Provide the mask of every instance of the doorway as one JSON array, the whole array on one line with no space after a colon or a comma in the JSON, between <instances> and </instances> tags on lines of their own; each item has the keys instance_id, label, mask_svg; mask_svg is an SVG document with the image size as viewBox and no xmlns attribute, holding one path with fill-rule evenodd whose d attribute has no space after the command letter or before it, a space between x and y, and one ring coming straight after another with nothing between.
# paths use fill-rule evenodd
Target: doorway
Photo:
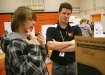
<instances>
[{"instance_id":1,"label":"doorway","mask_svg":"<svg viewBox=\"0 0 105 75\"><path fill-rule=\"evenodd\" d=\"M98 22L101 21L101 14L93 14L92 16L91 14L92 20L91 26L92 30L92 34L94 37L94 22Z\"/></svg>"},{"instance_id":2,"label":"doorway","mask_svg":"<svg viewBox=\"0 0 105 75\"><path fill-rule=\"evenodd\" d=\"M95 14L91 15L92 19L92 22L101 21L101 14Z\"/></svg>"}]
</instances>

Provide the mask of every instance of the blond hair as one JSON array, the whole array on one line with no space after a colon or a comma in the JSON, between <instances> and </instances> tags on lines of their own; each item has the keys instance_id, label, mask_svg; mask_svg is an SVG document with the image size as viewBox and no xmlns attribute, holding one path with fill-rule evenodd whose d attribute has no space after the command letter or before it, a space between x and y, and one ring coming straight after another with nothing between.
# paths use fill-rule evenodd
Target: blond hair
<instances>
[{"instance_id":1,"label":"blond hair","mask_svg":"<svg viewBox=\"0 0 105 75\"><path fill-rule=\"evenodd\" d=\"M13 16L11 24L11 28L13 32L17 32L20 26L20 25L24 25L24 23L27 19L28 16L32 15L33 20L37 21L35 20L37 20L36 15L34 11L35 10L33 10L30 8L26 6L21 6L17 8L14 13Z\"/></svg>"},{"instance_id":2,"label":"blond hair","mask_svg":"<svg viewBox=\"0 0 105 75\"><path fill-rule=\"evenodd\" d=\"M83 24L81 23L88 21L86 20L88 19L84 18L80 20L80 24Z\"/></svg>"}]
</instances>

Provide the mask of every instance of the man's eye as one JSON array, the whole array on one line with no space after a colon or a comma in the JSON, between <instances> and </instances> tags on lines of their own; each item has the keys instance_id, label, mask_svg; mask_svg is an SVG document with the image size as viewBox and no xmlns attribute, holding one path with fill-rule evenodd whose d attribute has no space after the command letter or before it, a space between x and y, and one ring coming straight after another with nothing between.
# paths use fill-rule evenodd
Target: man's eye
<instances>
[{"instance_id":1,"label":"man's eye","mask_svg":"<svg viewBox=\"0 0 105 75\"><path fill-rule=\"evenodd\" d=\"M71 15L71 13L68 13L68 15Z\"/></svg>"},{"instance_id":2,"label":"man's eye","mask_svg":"<svg viewBox=\"0 0 105 75\"><path fill-rule=\"evenodd\" d=\"M65 14L67 13L62 13Z\"/></svg>"}]
</instances>

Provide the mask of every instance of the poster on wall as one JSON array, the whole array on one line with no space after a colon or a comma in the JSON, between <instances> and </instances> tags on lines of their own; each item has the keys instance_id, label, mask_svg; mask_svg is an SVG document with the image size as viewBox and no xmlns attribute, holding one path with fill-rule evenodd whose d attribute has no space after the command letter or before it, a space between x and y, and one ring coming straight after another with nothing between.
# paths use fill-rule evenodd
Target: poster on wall
<instances>
[{"instance_id":1,"label":"poster on wall","mask_svg":"<svg viewBox=\"0 0 105 75\"><path fill-rule=\"evenodd\" d=\"M11 29L11 22L4 22L4 26L5 30L4 28L5 32L9 32L7 33L12 32Z\"/></svg>"},{"instance_id":2,"label":"poster on wall","mask_svg":"<svg viewBox=\"0 0 105 75\"><path fill-rule=\"evenodd\" d=\"M103 22L99 21L101 22L94 22L94 37L103 37Z\"/></svg>"},{"instance_id":3,"label":"poster on wall","mask_svg":"<svg viewBox=\"0 0 105 75\"><path fill-rule=\"evenodd\" d=\"M76 55L75 53L76 57L76 75L105 75L105 38L97 38L87 37L79 36L75 36L75 41L76 53L75 51Z\"/></svg>"},{"instance_id":4,"label":"poster on wall","mask_svg":"<svg viewBox=\"0 0 105 75\"><path fill-rule=\"evenodd\" d=\"M78 17L79 16L70 16L69 21L70 22L72 23L70 24L78 24L79 25L80 24L80 20L83 19Z\"/></svg>"},{"instance_id":5,"label":"poster on wall","mask_svg":"<svg viewBox=\"0 0 105 75\"><path fill-rule=\"evenodd\" d=\"M42 25L41 28L41 32L46 40L46 32L49 26L50 27L57 27L57 24L54 25L52 24L49 25L50 24L45 25ZM46 44L46 41L45 42Z\"/></svg>"}]
</instances>

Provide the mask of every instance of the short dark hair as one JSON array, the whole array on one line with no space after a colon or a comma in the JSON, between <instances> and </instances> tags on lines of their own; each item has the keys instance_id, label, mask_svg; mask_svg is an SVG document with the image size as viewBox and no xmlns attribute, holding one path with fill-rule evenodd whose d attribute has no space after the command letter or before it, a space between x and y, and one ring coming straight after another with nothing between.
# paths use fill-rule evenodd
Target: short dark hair
<instances>
[{"instance_id":1,"label":"short dark hair","mask_svg":"<svg viewBox=\"0 0 105 75\"><path fill-rule=\"evenodd\" d=\"M61 3L59 8L59 12L63 9L61 8L66 8L71 10L72 12L72 5L66 2L62 3Z\"/></svg>"},{"instance_id":2,"label":"short dark hair","mask_svg":"<svg viewBox=\"0 0 105 75\"><path fill-rule=\"evenodd\" d=\"M24 25L25 21L26 21L28 16L32 15L33 20L37 20L36 15L34 11L35 10L33 10L30 8L26 6L22 6L18 7L15 11L13 15L11 24L11 28L13 32L18 32L18 30L20 26L20 25Z\"/></svg>"}]
</instances>

